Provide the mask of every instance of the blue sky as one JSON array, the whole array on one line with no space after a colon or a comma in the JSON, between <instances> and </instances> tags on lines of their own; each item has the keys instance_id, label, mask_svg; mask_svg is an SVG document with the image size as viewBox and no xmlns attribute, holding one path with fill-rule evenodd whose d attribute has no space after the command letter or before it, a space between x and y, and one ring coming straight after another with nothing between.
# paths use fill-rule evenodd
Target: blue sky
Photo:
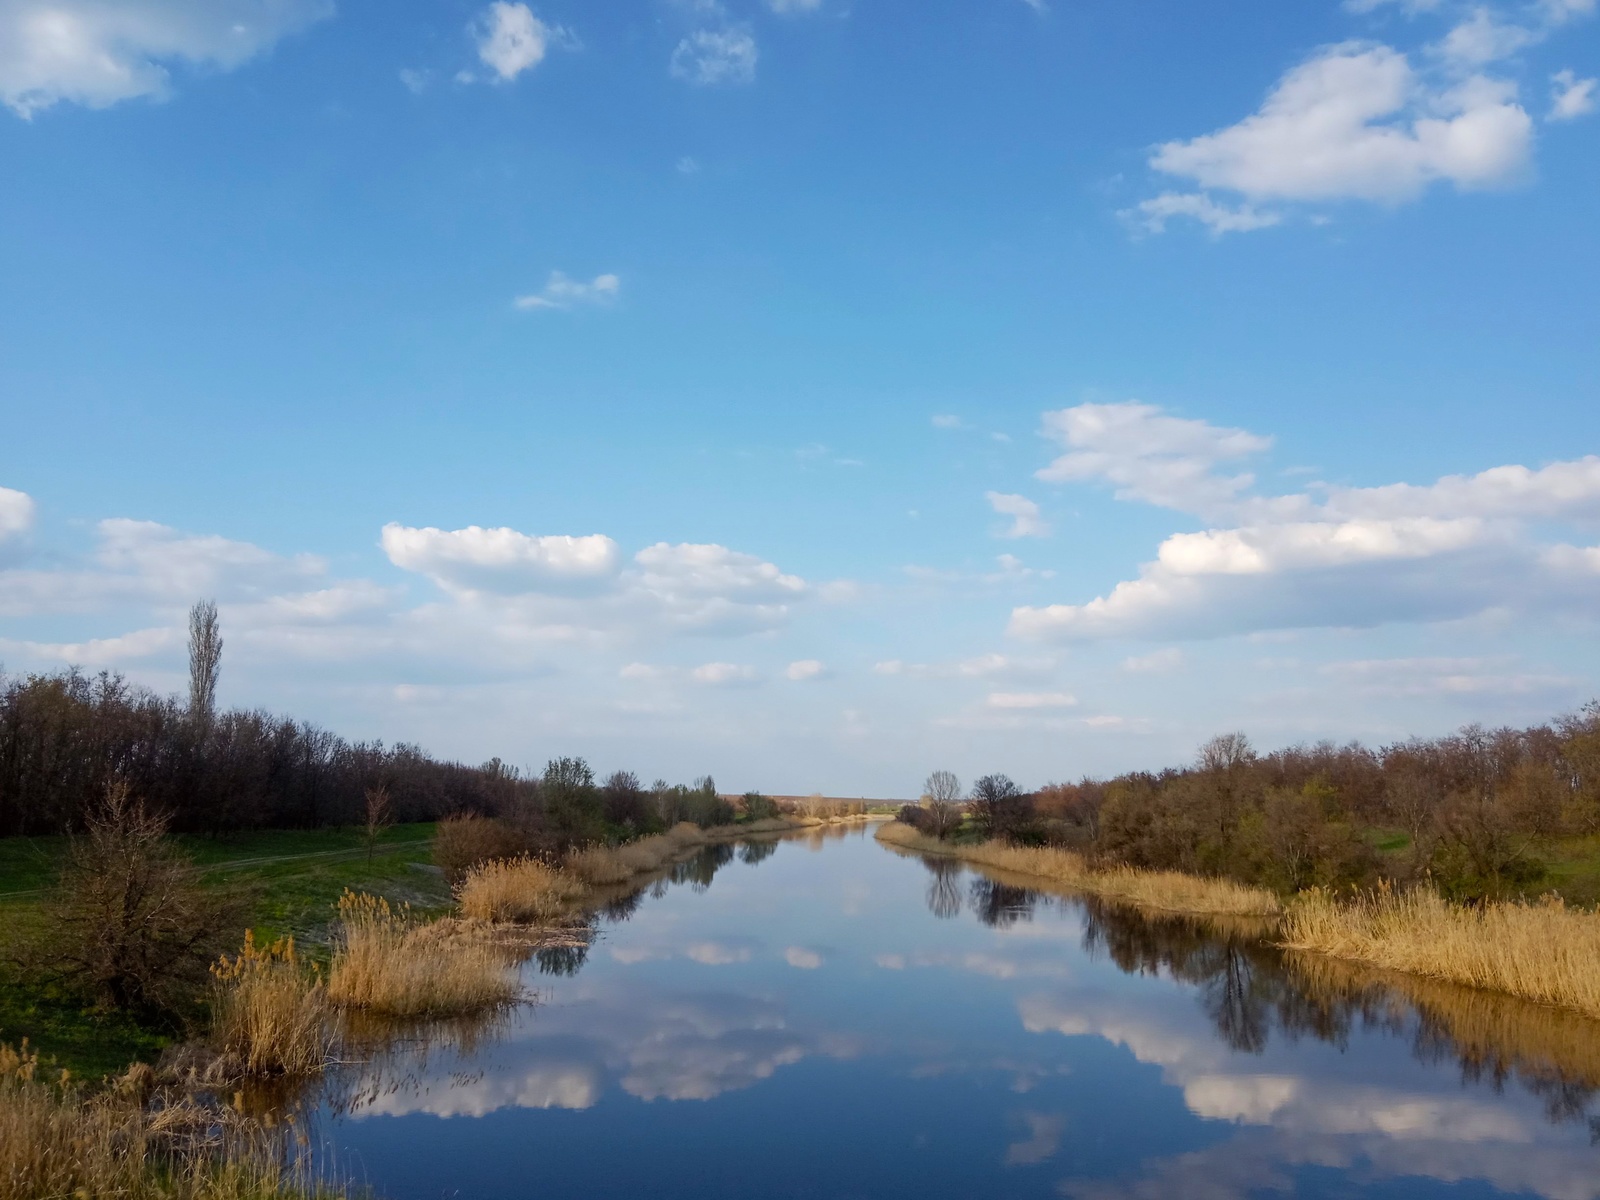
<instances>
[{"instance_id":1,"label":"blue sky","mask_svg":"<svg viewBox=\"0 0 1600 1200\"><path fill-rule=\"evenodd\" d=\"M163 690L182 682L182 613L198 595L220 600L227 640L221 697L456 756L537 764L559 752L678 779L711 770L726 787L908 795L929 769L1006 770L1024 782L1184 761L1211 732L1241 727L1263 747L1325 737L1386 741L1460 725L1541 720L1600 693L1600 304L1600 86L1595 0L1187 4L1085 0L618 0L612 4L285 0L0 0L0 660L9 671L110 667Z\"/></svg>"}]
</instances>

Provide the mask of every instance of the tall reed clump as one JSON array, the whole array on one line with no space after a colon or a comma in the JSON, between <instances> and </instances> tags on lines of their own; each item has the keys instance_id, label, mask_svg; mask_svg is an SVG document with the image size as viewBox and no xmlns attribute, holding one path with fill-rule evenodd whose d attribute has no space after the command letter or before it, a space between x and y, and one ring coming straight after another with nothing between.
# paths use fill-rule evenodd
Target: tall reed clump
<instances>
[{"instance_id":1,"label":"tall reed clump","mask_svg":"<svg viewBox=\"0 0 1600 1200\"><path fill-rule=\"evenodd\" d=\"M1078 854L1057 848L1016 846L998 841L955 845L922 834L898 821L884 824L875 833L878 840L924 853L941 854L1058 883L1068 887L1158 910L1206 915L1275 916L1283 909L1274 893L1228 880L1127 867L1094 869Z\"/></svg>"},{"instance_id":2,"label":"tall reed clump","mask_svg":"<svg viewBox=\"0 0 1600 1200\"><path fill-rule=\"evenodd\" d=\"M1394 970L1502 992L1536 1002L1564 1006L1600 1018L1600 914L1569 908L1556 896L1533 902L1495 902L1472 908L1455 904L1426 889L1399 891L1384 887L1343 900L1321 889L1304 893L1288 908L1283 941L1288 948L1314 951Z\"/></svg>"},{"instance_id":3,"label":"tall reed clump","mask_svg":"<svg viewBox=\"0 0 1600 1200\"><path fill-rule=\"evenodd\" d=\"M636 875L659 869L691 848L703 845L708 839L704 830L690 822L681 822L665 833L643 838L614 847L590 846L569 854L563 868L587 885L602 885L623 882Z\"/></svg>"},{"instance_id":4,"label":"tall reed clump","mask_svg":"<svg viewBox=\"0 0 1600 1200\"><path fill-rule=\"evenodd\" d=\"M572 903L583 891L583 884L572 875L534 858L521 857L486 862L470 869L455 893L463 915L474 920L487 921L554 922L566 915Z\"/></svg>"},{"instance_id":5,"label":"tall reed clump","mask_svg":"<svg viewBox=\"0 0 1600 1200\"><path fill-rule=\"evenodd\" d=\"M327 987L329 999L338 1006L400 1017L442 1016L469 1013L517 1002L523 990L514 965L504 952L484 938L449 922L420 923L412 919L408 907L393 908L382 898L346 891L339 901L332 960Z\"/></svg>"},{"instance_id":6,"label":"tall reed clump","mask_svg":"<svg viewBox=\"0 0 1600 1200\"><path fill-rule=\"evenodd\" d=\"M148 1067L137 1066L110 1088L91 1094L66 1079L48 1080L40 1072L37 1055L0 1044L0 1200L52 1200L57 1197L113 1197L123 1200L327 1200L349 1194L345 1187L316 1179L297 1152L285 1126L272 1131L230 1109L203 1105L180 1098L157 1107L144 1104L152 1075Z\"/></svg>"},{"instance_id":7,"label":"tall reed clump","mask_svg":"<svg viewBox=\"0 0 1600 1200\"><path fill-rule=\"evenodd\" d=\"M303 963L297 956L292 936L264 946L256 944L252 931L247 931L241 953L234 957L223 956L211 969L214 976L213 1022L222 1050L248 1074L312 1075L321 1071L329 1059L332 1043L327 992L319 972Z\"/></svg>"}]
</instances>

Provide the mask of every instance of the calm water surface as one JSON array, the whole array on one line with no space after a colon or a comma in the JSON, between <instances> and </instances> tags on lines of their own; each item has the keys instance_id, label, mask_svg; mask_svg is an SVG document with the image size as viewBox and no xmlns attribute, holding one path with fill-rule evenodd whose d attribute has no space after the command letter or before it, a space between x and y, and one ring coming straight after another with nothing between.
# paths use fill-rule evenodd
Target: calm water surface
<instances>
[{"instance_id":1,"label":"calm water surface","mask_svg":"<svg viewBox=\"0 0 1600 1200\"><path fill-rule=\"evenodd\" d=\"M1578 1200L1600 1197L1596 1027L1544 1011L1450 989L1412 990L1408 999L1339 970L1294 967L1250 937L1206 934L1183 922L1154 922L887 850L861 831L712 850L639 896L612 906L590 951L549 954L525 967L542 1000L490 1031L448 1030L378 1056L326 1111L326 1134L341 1163L396 1200L444 1197L1114 1197L1470 1197L1522 1195Z\"/></svg>"}]
</instances>

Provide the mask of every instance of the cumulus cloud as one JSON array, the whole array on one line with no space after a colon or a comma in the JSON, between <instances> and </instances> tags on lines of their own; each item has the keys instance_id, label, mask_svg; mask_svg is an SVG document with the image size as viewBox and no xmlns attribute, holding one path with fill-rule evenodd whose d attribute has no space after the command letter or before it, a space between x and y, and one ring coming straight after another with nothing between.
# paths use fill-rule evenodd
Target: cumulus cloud
<instances>
[{"instance_id":1,"label":"cumulus cloud","mask_svg":"<svg viewBox=\"0 0 1600 1200\"><path fill-rule=\"evenodd\" d=\"M29 532L35 520L36 506L31 496L21 491L0 486L0 544L12 539L19 538Z\"/></svg>"},{"instance_id":2,"label":"cumulus cloud","mask_svg":"<svg viewBox=\"0 0 1600 1200\"><path fill-rule=\"evenodd\" d=\"M820 968L824 962L823 955L817 951L801 947L792 946L787 948L784 954L785 961L791 966L800 969L811 970Z\"/></svg>"},{"instance_id":3,"label":"cumulus cloud","mask_svg":"<svg viewBox=\"0 0 1600 1200\"><path fill-rule=\"evenodd\" d=\"M1395 204L1417 199L1430 185L1443 182L1465 189L1505 186L1525 177L1532 148L1532 120L1518 101L1515 84L1479 73L1433 81L1419 73L1405 54L1387 45L1348 41L1322 50L1283 76L1257 111L1236 124L1199 137L1162 143L1151 155L1149 166L1162 174L1186 180L1204 190L1197 197L1156 198L1154 210L1144 214L1146 228L1160 229L1171 216L1190 215L1212 227L1261 228L1275 215L1248 206L1265 202L1324 202L1358 200ZM1455 30L1439 53L1458 63L1502 56L1514 35L1498 26L1470 23ZM1234 193L1247 203L1230 211L1208 195L1210 191Z\"/></svg>"},{"instance_id":4,"label":"cumulus cloud","mask_svg":"<svg viewBox=\"0 0 1600 1200\"><path fill-rule=\"evenodd\" d=\"M1050 525L1041 518L1039 504L1020 495L988 491L985 496L994 512L1011 518L1011 524L999 536L1010 539L1029 537L1047 537L1051 531Z\"/></svg>"},{"instance_id":5,"label":"cumulus cloud","mask_svg":"<svg viewBox=\"0 0 1600 1200\"><path fill-rule=\"evenodd\" d=\"M1572 70L1566 69L1552 75L1552 102L1547 119L1554 121L1570 120L1594 112L1596 108L1596 90L1600 83L1600 78L1578 78Z\"/></svg>"},{"instance_id":6,"label":"cumulus cloud","mask_svg":"<svg viewBox=\"0 0 1600 1200\"><path fill-rule=\"evenodd\" d=\"M699 30L683 38L674 49L670 62L670 73L674 77L694 85L745 84L753 82L759 54L756 42L749 32L738 28L719 30Z\"/></svg>"},{"instance_id":7,"label":"cumulus cloud","mask_svg":"<svg viewBox=\"0 0 1600 1200\"><path fill-rule=\"evenodd\" d=\"M1600 516L1600 456L1555 463L1536 469L1513 464L1423 484L1320 488L1321 495L1246 496L1253 479L1216 470L1230 457L1266 448L1267 439L1198 422L1175 422L1142 405L1109 405L1046 415L1074 449L1039 474L1059 482L1105 479L1118 485L1117 495L1230 522L1167 537L1137 577L1086 603L1016 608L1011 632L1027 637L1200 636L1251 629L1372 625L1395 620L1435 620L1466 616L1499 606L1582 609L1592 605L1600 563L1589 547L1535 542L1530 522L1591 522ZM1148 428L1166 433L1120 440L1100 433Z\"/></svg>"},{"instance_id":8,"label":"cumulus cloud","mask_svg":"<svg viewBox=\"0 0 1600 1200\"><path fill-rule=\"evenodd\" d=\"M471 28L480 61L492 70L498 82L508 82L542 62L551 46L563 42L567 36L563 29L544 24L526 4L497 0L480 14Z\"/></svg>"},{"instance_id":9,"label":"cumulus cloud","mask_svg":"<svg viewBox=\"0 0 1600 1200\"><path fill-rule=\"evenodd\" d=\"M620 278L614 273L599 274L589 282L570 279L562 271L552 271L546 284L539 292L518 296L513 303L520 310L564 310L576 307L610 304L620 295Z\"/></svg>"},{"instance_id":10,"label":"cumulus cloud","mask_svg":"<svg viewBox=\"0 0 1600 1200\"><path fill-rule=\"evenodd\" d=\"M821 661L814 659L792 661L785 670L786 677L793 681L802 681L819 679L825 677L828 673L825 666Z\"/></svg>"},{"instance_id":11,"label":"cumulus cloud","mask_svg":"<svg viewBox=\"0 0 1600 1200\"><path fill-rule=\"evenodd\" d=\"M62 101L99 109L139 97L162 98L171 90L170 66L180 64L231 70L264 52L281 39L333 14L333 0L95 0L3 0L0 4L0 100L25 119Z\"/></svg>"},{"instance_id":12,"label":"cumulus cloud","mask_svg":"<svg viewBox=\"0 0 1600 1200\"><path fill-rule=\"evenodd\" d=\"M1243 430L1214 426L1202 420L1173 417L1154 405L1130 402L1085 404L1044 414L1042 434L1067 450L1035 475L1040 481L1058 483L1101 479L1114 485L1117 498L1138 500L1187 512L1204 512L1226 507L1255 481L1251 474L1218 475L1217 467L1267 451L1272 440Z\"/></svg>"},{"instance_id":13,"label":"cumulus cloud","mask_svg":"<svg viewBox=\"0 0 1600 1200\"><path fill-rule=\"evenodd\" d=\"M598 534L583 536L532 536L504 527L490 529L474 526L448 532L434 527L416 528L390 522L382 529L381 546L392 563L403 569L422 573L447 590L507 593L587 585L614 578L620 566L620 549L611 538Z\"/></svg>"}]
</instances>

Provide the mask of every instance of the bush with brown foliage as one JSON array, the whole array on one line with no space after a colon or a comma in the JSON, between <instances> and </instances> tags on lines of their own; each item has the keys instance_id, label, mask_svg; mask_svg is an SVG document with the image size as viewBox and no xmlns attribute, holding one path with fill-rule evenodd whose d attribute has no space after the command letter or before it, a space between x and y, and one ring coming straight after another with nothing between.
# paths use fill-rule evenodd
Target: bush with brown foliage
<instances>
[{"instance_id":1,"label":"bush with brown foliage","mask_svg":"<svg viewBox=\"0 0 1600 1200\"><path fill-rule=\"evenodd\" d=\"M438 823L433 844L433 858L452 887L460 883L471 869L483 863L499 859L511 859L525 853L528 848L526 837L509 824L500 820L469 814L447 818Z\"/></svg>"}]
</instances>

